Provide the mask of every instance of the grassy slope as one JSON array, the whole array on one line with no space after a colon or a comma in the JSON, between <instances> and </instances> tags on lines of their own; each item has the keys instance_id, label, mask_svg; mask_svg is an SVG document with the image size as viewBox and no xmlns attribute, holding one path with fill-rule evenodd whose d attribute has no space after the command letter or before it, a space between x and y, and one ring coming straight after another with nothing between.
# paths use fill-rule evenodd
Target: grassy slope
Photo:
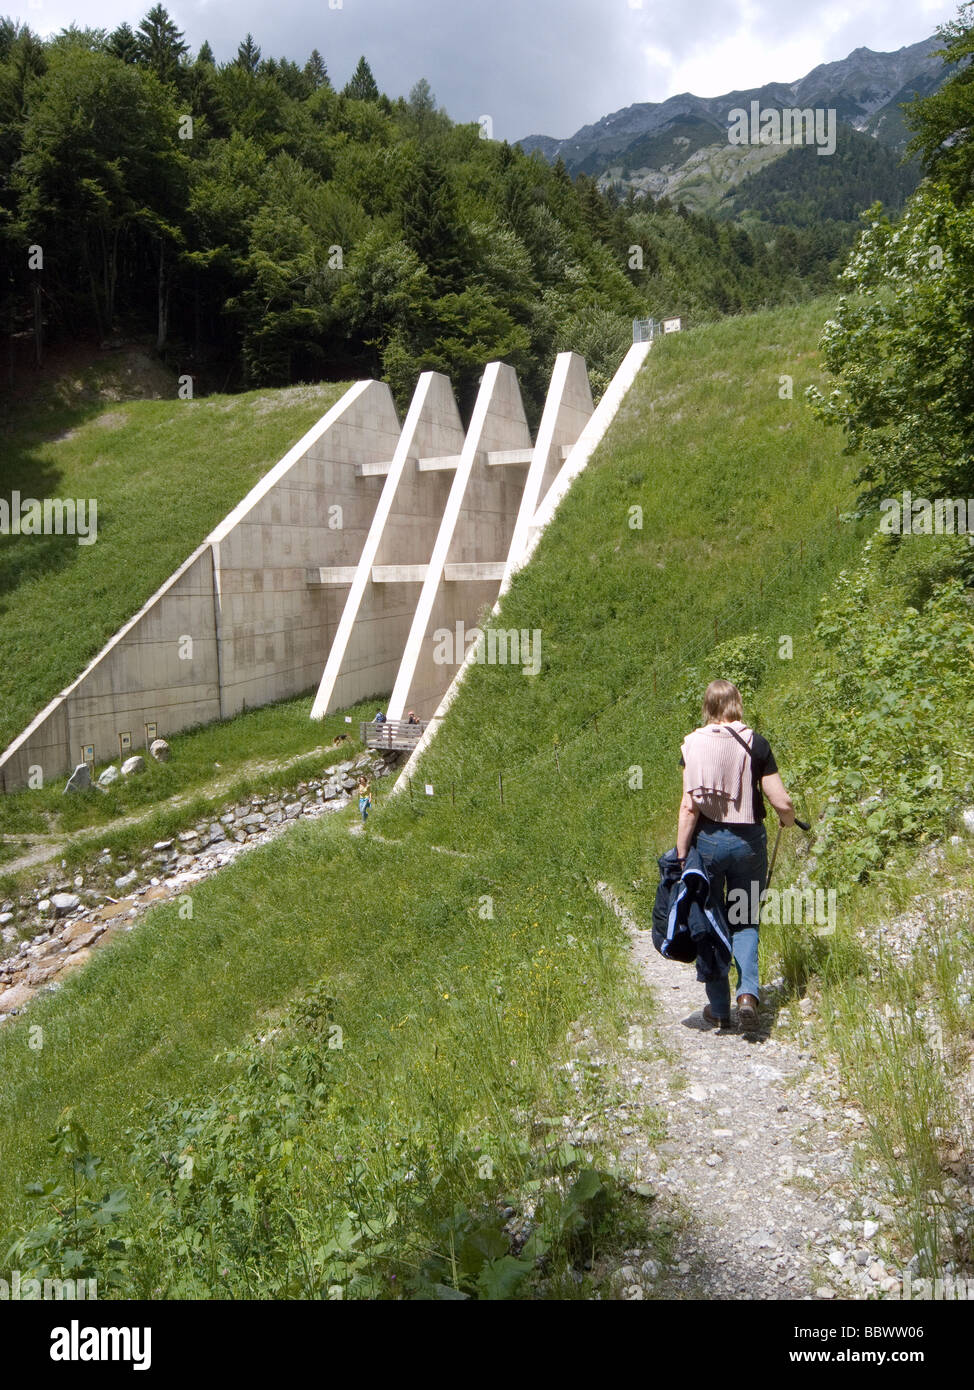
<instances>
[{"instance_id":1,"label":"grassy slope","mask_svg":"<svg viewBox=\"0 0 974 1390\"><path fill-rule=\"evenodd\" d=\"M797 646L829 577L859 546L853 528L836 520L850 502L850 462L840 456L841 440L816 426L800 398L804 386L820 379L814 346L825 311L820 303L731 320L704 330L662 340L590 467L575 486L536 557L513 585L499 625L542 630L542 674L534 681L500 666L478 666L428 759L424 776L435 783L476 781L480 789L457 793L458 816L442 801L422 807L443 835L449 826L464 845L507 835L489 770L503 768L506 804L519 816L557 817L584 850L585 862L628 880L638 875L647 840L670 835L679 793L678 748L690 718L684 692L693 665L707 677L715 643L753 630L772 638L791 634ZM778 398L780 375L793 376L794 400ZM556 738L563 781L552 799ZM778 747L788 731L765 721L765 731ZM642 790L628 788L628 768L642 768ZM643 529L629 529L632 506L643 507ZM762 707L750 711L761 725Z\"/></svg>"},{"instance_id":2,"label":"grassy slope","mask_svg":"<svg viewBox=\"0 0 974 1390\"><path fill-rule=\"evenodd\" d=\"M654 351L618 418L506 602L501 625L542 629L543 672L534 682L510 667L475 668L430 756L425 774L440 795L378 805L376 829L402 846L353 841L339 818L304 827L198 888L191 924L167 907L0 1035L0 1201L12 1203L18 1182L46 1168L43 1142L60 1107L71 1103L114 1168L121 1129L152 1095L211 1091L226 1071L212 1057L302 985L323 977L341 1001L346 1075L332 1124L382 1136L396 1118L425 1132L472 1125L507 1133L516 1107L542 1105L566 1026L588 1008L618 1027L625 948L617 924L597 905L588 880L600 875L625 888L674 837L678 744L689 723L682 695L689 663L706 663L715 639L753 630L800 639L818 595L859 543L851 528L837 525L835 509L848 505L850 467L836 438L814 423L797 396L820 376L815 347L828 306L821 303L734 320L667 340ZM39 1053L22 1045L27 1023L44 1023L48 1041ZM794 375L796 400L778 399L778 376ZM628 768L643 767L642 790L628 790ZM432 853L431 844L466 850L463 860ZM633 505L645 508L642 531L627 526ZM496 770L505 769L505 808L497 805ZM561 739L561 775L551 754L554 737Z\"/></svg>"},{"instance_id":3,"label":"grassy slope","mask_svg":"<svg viewBox=\"0 0 974 1390\"><path fill-rule=\"evenodd\" d=\"M0 460L0 496L96 498L99 536L93 545L78 545L74 536L0 536L0 748L5 747L52 697L79 675L83 667L281 455L339 398L346 386L330 383L275 392L261 391L189 401L174 399L129 401L108 406L97 379L67 400L56 391L9 412L4 422L6 441Z\"/></svg>"}]
</instances>

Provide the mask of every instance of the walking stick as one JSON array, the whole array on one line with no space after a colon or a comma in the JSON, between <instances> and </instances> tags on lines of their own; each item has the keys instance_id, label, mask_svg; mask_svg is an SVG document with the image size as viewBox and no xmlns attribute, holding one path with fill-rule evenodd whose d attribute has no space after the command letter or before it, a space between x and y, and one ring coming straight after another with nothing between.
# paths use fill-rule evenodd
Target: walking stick
<instances>
[{"instance_id":1,"label":"walking stick","mask_svg":"<svg viewBox=\"0 0 974 1390\"><path fill-rule=\"evenodd\" d=\"M771 859L766 882L766 889L770 885L780 841L783 827L780 821L774 845ZM795 824L808 833L810 829L810 824L802 821L796 817Z\"/></svg>"}]
</instances>

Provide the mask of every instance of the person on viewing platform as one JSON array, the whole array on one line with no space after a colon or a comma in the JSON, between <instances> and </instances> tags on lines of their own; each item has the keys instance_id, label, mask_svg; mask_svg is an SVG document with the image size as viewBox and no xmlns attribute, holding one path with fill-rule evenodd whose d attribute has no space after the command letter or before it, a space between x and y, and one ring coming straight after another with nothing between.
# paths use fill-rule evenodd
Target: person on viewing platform
<instances>
[{"instance_id":1,"label":"person on viewing platform","mask_svg":"<svg viewBox=\"0 0 974 1390\"><path fill-rule=\"evenodd\" d=\"M407 723L410 725L418 725L420 722L414 711L410 710L408 713Z\"/></svg>"},{"instance_id":2,"label":"person on viewing platform","mask_svg":"<svg viewBox=\"0 0 974 1390\"><path fill-rule=\"evenodd\" d=\"M703 699L703 725L689 734L682 743L683 791L678 820L677 853L682 866L692 845L698 850L710 880L712 895L723 905L732 933L733 958L738 970L737 1001L739 1022L745 1032L757 1027L759 998L758 957L760 898L767 885L767 844L764 797L768 798L783 827L795 824L795 811L768 742L744 723L741 691L728 680L715 680L708 686ZM730 992L729 975L706 985L708 1002L703 1011L704 1020L718 1027L730 1025Z\"/></svg>"},{"instance_id":3,"label":"person on viewing platform","mask_svg":"<svg viewBox=\"0 0 974 1390\"><path fill-rule=\"evenodd\" d=\"M376 714L373 721L376 724L382 724L386 721L386 717L383 711L379 709Z\"/></svg>"}]
</instances>

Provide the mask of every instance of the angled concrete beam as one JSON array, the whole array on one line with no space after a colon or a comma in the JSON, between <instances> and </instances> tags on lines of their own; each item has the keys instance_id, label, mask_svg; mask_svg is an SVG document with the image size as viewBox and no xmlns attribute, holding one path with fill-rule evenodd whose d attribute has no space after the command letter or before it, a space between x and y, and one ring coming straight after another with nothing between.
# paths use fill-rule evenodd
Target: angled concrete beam
<instances>
[{"instance_id":1,"label":"angled concrete beam","mask_svg":"<svg viewBox=\"0 0 974 1390\"><path fill-rule=\"evenodd\" d=\"M557 475L565 452L572 447L591 418L594 408L585 360L578 353L566 352L558 355L553 371L510 546L498 598L506 592L522 560L534 515L541 499Z\"/></svg>"},{"instance_id":2,"label":"angled concrete beam","mask_svg":"<svg viewBox=\"0 0 974 1390\"><path fill-rule=\"evenodd\" d=\"M602 399L584 429L575 446L562 445L556 453L561 454L567 450L564 464L546 493L542 507L535 513L528 528L528 538L518 568L526 562L574 476L583 469L606 431L644 362L651 343L635 344L627 353ZM478 659L479 643L471 643L466 651L463 662L428 722L419 742L407 761L391 790L391 794L399 794L407 785L423 755L438 731L470 668ZM496 615L502 606L499 598L492 611ZM570 464L573 470L569 478L565 473Z\"/></svg>"},{"instance_id":3,"label":"angled concrete beam","mask_svg":"<svg viewBox=\"0 0 974 1390\"><path fill-rule=\"evenodd\" d=\"M520 564L526 563L536 546L541 534L577 475L586 467L646 359L652 342L634 343L629 349L595 411L569 451L561 468L543 496L537 511L531 520Z\"/></svg>"},{"instance_id":4,"label":"angled concrete beam","mask_svg":"<svg viewBox=\"0 0 974 1390\"><path fill-rule=\"evenodd\" d=\"M449 380L441 374L428 372L421 375L367 535L357 559L356 572L329 649L310 717L319 719L332 710L352 704L370 695L388 691L393 683L416 606L416 583L376 583L372 571L388 566L427 565L452 480L443 471L422 469L422 459L454 455L463 443L463 427Z\"/></svg>"},{"instance_id":5,"label":"angled concrete beam","mask_svg":"<svg viewBox=\"0 0 974 1390\"><path fill-rule=\"evenodd\" d=\"M453 634L459 622L474 627L481 610L495 602L497 580L489 578L457 584L444 581L445 565L494 563L498 555L507 555L524 485L507 469L490 468L487 461L490 451L530 449L531 439L515 372L509 365L495 362L487 365L450 490L389 703L387 718L400 719L407 708L414 708L421 717L435 709L464 653L454 652L455 662L440 664L434 632L447 629Z\"/></svg>"}]
</instances>

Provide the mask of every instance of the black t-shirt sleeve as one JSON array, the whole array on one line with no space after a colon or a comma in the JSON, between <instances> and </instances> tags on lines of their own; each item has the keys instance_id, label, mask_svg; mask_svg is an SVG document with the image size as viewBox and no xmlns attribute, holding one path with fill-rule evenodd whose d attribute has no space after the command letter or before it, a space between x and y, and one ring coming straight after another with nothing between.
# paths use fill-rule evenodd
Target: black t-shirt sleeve
<instances>
[{"instance_id":1,"label":"black t-shirt sleeve","mask_svg":"<svg viewBox=\"0 0 974 1390\"><path fill-rule=\"evenodd\" d=\"M779 769L775 758L768 741L756 732L753 739L753 761L755 781L759 782L764 776L777 773Z\"/></svg>"}]
</instances>

